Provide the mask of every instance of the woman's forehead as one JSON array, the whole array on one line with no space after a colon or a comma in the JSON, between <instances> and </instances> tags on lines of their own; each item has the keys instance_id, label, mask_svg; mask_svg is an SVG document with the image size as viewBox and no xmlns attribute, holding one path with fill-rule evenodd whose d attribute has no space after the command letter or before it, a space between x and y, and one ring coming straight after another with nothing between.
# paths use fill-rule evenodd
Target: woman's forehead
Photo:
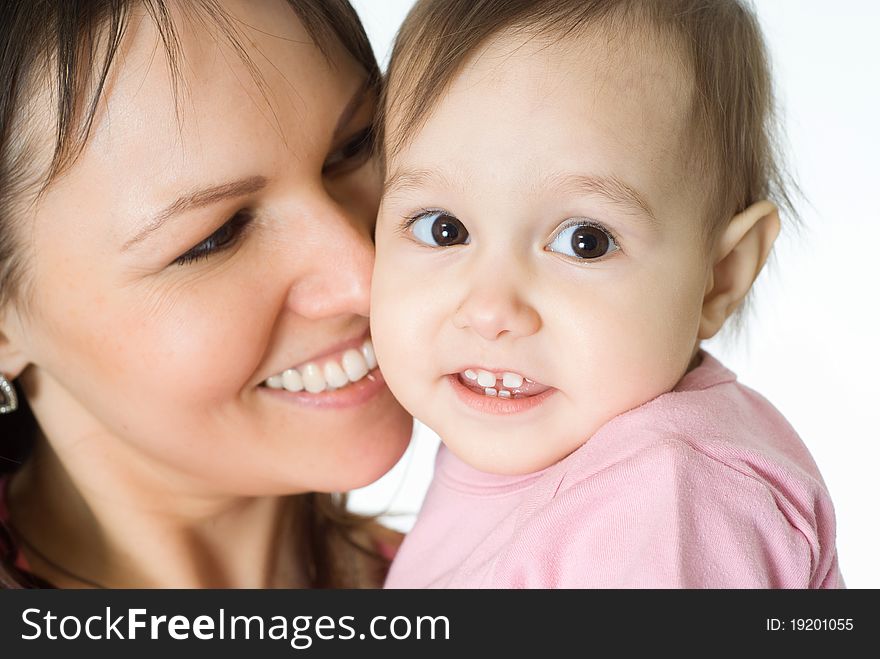
<instances>
[{"instance_id":1,"label":"woman's forehead","mask_svg":"<svg viewBox=\"0 0 880 659\"><path fill-rule=\"evenodd\" d=\"M288 2L280 0L255 3L224 2L222 14L206 9L211 3L169 3L169 21L158 20L141 8L133 12L126 24L104 80L101 73L108 35L100 36L92 47L95 67L74 91L75 123L68 129L62 128L70 141L64 152L76 156L80 146L108 154L136 146L130 158L149 150L150 144L162 144L166 149L236 137L237 121L245 116L252 123L254 114L273 122L276 133L291 132L300 125L307 134L312 128L305 125L316 104L327 103L323 88L342 82L351 59L336 42L316 44ZM57 100L43 97L40 114L55 122ZM88 124L88 143L81 146L75 136ZM54 90L59 84L51 73L40 87ZM92 95L100 84L100 98L92 107ZM223 123L223 130L211 134L217 121ZM299 121L290 121L284 114L297 114ZM137 147L137 137L146 138L147 144Z\"/></svg>"},{"instance_id":2,"label":"woman's forehead","mask_svg":"<svg viewBox=\"0 0 880 659\"><path fill-rule=\"evenodd\" d=\"M94 127L98 129L122 122L138 122L162 129L170 118L175 128L185 128L188 121L229 115L242 106L254 106L262 113L278 112L289 106L297 107L308 103L323 86L332 85L330 64L287 3L261 3L253 3L253 10L242 16L231 16L228 21L196 20L186 15L174 18L174 36L171 41L152 20L133 21L125 35L94 119ZM274 16L272 29L261 27Z\"/></svg>"},{"instance_id":3,"label":"woman's forehead","mask_svg":"<svg viewBox=\"0 0 880 659\"><path fill-rule=\"evenodd\" d=\"M118 53L93 120L87 144L62 179L52 183L43 201L44 208L64 206L75 199L87 216L115 218L114 228L127 233L129 224L187 190L253 176L270 177L293 161L323 160L340 114L365 77L359 65L339 47L329 49L335 60L332 66L287 3L253 3L253 16L237 15L239 27L232 33L223 32L223 25L175 17L179 49L168 52L152 19L133 20Z\"/></svg>"}]
</instances>

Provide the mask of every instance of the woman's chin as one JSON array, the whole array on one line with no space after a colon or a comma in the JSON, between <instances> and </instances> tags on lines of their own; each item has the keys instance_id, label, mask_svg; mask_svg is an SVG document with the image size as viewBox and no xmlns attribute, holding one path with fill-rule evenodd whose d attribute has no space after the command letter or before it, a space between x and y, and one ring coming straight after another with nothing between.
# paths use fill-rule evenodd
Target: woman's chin
<instances>
[{"instance_id":1,"label":"woman's chin","mask_svg":"<svg viewBox=\"0 0 880 659\"><path fill-rule=\"evenodd\" d=\"M309 490L320 492L344 492L369 485L385 475L403 456L411 440L413 428L413 418L395 403L393 407L387 407L381 418L367 421L357 428L339 429L331 436L315 437L316 443L311 451L313 458L310 462L309 473L300 473L293 479L297 484L310 483Z\"/></svg>"},{"instance_id":2,"label":"woman's chin","mask_svg":"<svg viewBox=\"0 0 880 659\"><path fill-rule=\"evenodd\" d=\"M394 418L390 419L378 429L370 429L371 439L364 439L363 447L354 460L347 463L345 471L341 470L332 476L339 477L337 486L330 491L345 491L367 486L378 480L391 470L403 456L412 438L413 418L400 407Z\"/></svg>"}]
</instances>

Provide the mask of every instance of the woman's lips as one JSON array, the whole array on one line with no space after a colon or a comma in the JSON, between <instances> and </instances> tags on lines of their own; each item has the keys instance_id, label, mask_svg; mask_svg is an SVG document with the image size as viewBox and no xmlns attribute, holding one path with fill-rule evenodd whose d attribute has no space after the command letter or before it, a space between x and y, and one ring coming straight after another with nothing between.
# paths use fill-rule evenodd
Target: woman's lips
<instances>
[{"instance_id":1,"label":"woman's lips","mask_svg":"<svg viewBox=\"0 0 880 659\"><path fill-rule=\"evenodd\" d=\"M459 373L447 375L445 379L459 399L468 406L480 412L499 415L508 415L520 413L537 408L556 393L557 389L536 383L523 382L523 386L530 384L536 385L527 392L519 391L518 395L507 397L486 394L483 388L472 383L466 384L467 380Z\"/></svg>"}]
</instances>

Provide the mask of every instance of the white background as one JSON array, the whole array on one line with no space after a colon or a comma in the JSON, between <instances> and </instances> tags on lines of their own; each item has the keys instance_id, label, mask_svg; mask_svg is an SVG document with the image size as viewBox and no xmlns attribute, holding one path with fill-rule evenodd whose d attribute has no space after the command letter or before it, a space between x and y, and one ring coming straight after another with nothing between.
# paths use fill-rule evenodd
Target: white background
<instances>
[{"instance_id":1,"label":"white background","mask_svg":"<svg viewBox=\"0 0 880 659\"><path fill-rule=\"evenodd\" d=\"M836 504L840 565L850 588L880 588L880 399L880 311L880 204L877 197L880 184L880 4L872 0L755 0L769 46L790 150L789 165L807 200L798 205L805 227L801 233L786 230L777 245L776 262L759 280L753 309L743 336L716 339L707 347L739 375L740 380L765 395L793 424L815 457ZM352 508L366 512L390 511L385 522L402 530L409 528L429 480L438 439L430 430L418 425L413 445L393 471L374 485L352 494ZM385 66L395 32L413 2L409 0L351 0L363 19L380 63Z\"/></svg>"}]
</instances>

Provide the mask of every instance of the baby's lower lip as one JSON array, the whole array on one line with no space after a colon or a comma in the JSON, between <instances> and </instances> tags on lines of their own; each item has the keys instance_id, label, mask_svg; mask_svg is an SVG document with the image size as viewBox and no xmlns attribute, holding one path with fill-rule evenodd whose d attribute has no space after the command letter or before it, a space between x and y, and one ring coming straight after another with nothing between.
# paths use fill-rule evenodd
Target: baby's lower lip
<instances>
[{"instance_id":1,"label":"baby's lower lip","mask_svg":"<svg viewBox=\"0 0 880 659\"><path fill-rule=\"evenodd\" d=\"M461 401L470 407L480 412L499 415L508 415L520 413L539 407L554 394L559 390L549 387L542 391L533 395L517 395L509 398L487 395L481 391L475 390L473 386L467 386L462 380L458 374L449 374L445 379Z\"/></svg>"}]
</instances>

